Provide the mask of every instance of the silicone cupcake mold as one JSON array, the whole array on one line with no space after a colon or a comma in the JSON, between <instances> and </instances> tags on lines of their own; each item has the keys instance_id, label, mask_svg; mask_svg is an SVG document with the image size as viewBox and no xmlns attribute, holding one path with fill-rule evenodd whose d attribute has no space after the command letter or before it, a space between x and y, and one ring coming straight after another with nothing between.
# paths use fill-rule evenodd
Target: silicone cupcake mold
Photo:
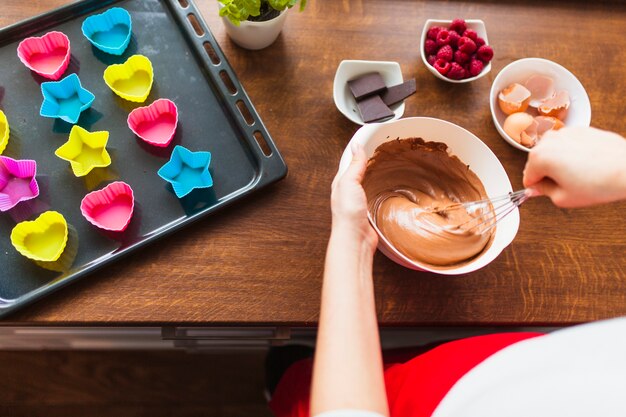
<instances>
[{"instance_id":1,"label":"silicone cupcake mold","mask_svg":"<svg viewBox=\"0 0 626 417\"><path fill-rule=\"evenodd\" d=\"M74 125L78 120L82 111L90 107L95 97L92 93L82 87L79 77L74 73L57 82L46 82L41 84L41 88L44 99L40 111L40 115L44 117L59 118Z\"/></svg>"},{"instance_id":2,"label":"silicone cupcake mold","mask_svg":"<svg viewBox=\"0 0 626 417\"><path fill-rule=\"evenodd\" d=\"M10 129L8 121L6 116L2 110L0 110L0 156L4 151L9 141Z\"/></svg>"},{"instance_id":3,"label":"silicone cupcake mold","mask_svg":"<svg viewBox=\"0 0 626 417\"><path fill-rule=\"evenodd\" d=\"M158 175L171 184L175 193L178 198L182 198L188 194L193 190L199 188L207 188L213 186L213 181L209 169L211 158L211 152L192 152L183 146L177 145L172 152L171 158L166 164L159 169Z\"/></svg>"},{"instance_id":4,"label":"silicone cupcake mold","mask_svg":"<svg viewBox=\"0 0 626 417\"><path fill-rule=\"evenodd\" d=\"M69 140L55 151L55 155L64 160L69 161L72 169L75 176L80 177L85 176L95 168L102 167L108 167L111 163L111 159L106 147L110 133L106 131L90 132L75 124L70 131Z\"/></svg>"},{"instance_id":5,"label":"silicone cupcake mold","mask_svg":"<svg viewBox=\"0 0 626 417\"><path fill-rule=\"evenodd\" d=\"M127 183L119 181L111 183L104 188L100 190L89 193L83 199L80 206L82 215L91 223L95 226L104 230L119 232L125 230L129 224L133 214L134 208L134 196L132 188Z\"/></svg>"},{"instance_id":6,"label":"silicone cupcake mold","mask_svg":"<svg viewBox=\"0 0 626 417\"><path fill-rule=\"evenodd\" d=\"M41 37L30 37L25 39L18 45L17 52L18 57L26 67L43 77L54 80L58 80L66 70L69 64L71 55L70 48L70 42L67 36L61 32L54 31L48 33Z\"/></svg>"},{"instance_id":7,"label":"silicone cupcake mold","mask_svg":"<svg viewBox=\"0 0 626 417\"><path fill-rule=\"evenodd\" d=\"M136 135L144 141L152 145L160 147L165 147L169 145L173 138L178 124L178 111L176 105L170 99L158 99L149 106L145 107L140 107L132 111L129 115L127 121L129 127L133 132Z\"/></svg>"},{"instance_id":8,"label":"silicone cupcake mold","mask_svg":"<svg viewBox=\"0 0 626 417\"><path fill-rule=\"evenodd\" d=\"M111 65L104 70L104 78L105 82L114 93L126 100L134 102L144 102L148 96L152 87L154 74L151 61L146 57L142 55L133 55L125 63Z\"/></svg>"},{"instance_id":9,"label":"silicone cupcake mold","mask_svg":"<svg viewBox=\"0 0 626 417\"><path fill-rule=\"evenodd\" d=\"M82 24L82 32L92 45L104 52L115 55L122 55L128 46L130 41L132 30L132 22L130 14L124 8L114 7L101 14L89 16Z\"/></svg>"},{"instance_id":10,"label":"silicone cupcake mold","mask_svg":"<svg viewBox=\"0 0 626 417\"><path fill-rule=\"evenodd\" d=\"M55 272L66 272L70 270L76 258L78 251L79 242L77 230L70 224L68 224L68 235L67 242L60 257L54 261L35 261L35 264L40 267Z\"/></svg>"},{"instance_id":11,"label":"silicone cupcake mold","mask_svg":"<svg viewBox=\"0 0 626 417\"><path fill-rule=\"evenodd\" d=\"M35 160L16 160L4 156L0 156L0 211L5 212L16 206L20 202L36 198L39 194L39 187L36 178L36 173L37 165Z\"/></svg>"},{"instance_id":12,"label":"silicone cupcake mold","mask_svg":"<svg viewBox=\"0 0 626 417\"><path fill-rule=\"evenodd\" d=\"M49 262L56 261L60 257L64 250L68 239L68 226L66 220L60 213L53 211L47 211L39 216L36 220L22 222L16 225L12 231L11 236L11 243L19 253L28 258L37 261Z\"/></svg>"}]
</instances>

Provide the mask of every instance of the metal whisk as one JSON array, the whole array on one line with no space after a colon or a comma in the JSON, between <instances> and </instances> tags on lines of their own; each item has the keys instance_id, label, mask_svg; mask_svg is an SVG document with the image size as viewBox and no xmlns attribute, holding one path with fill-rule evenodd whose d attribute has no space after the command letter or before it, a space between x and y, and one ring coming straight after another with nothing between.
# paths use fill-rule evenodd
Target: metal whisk
<instances>
[{"instance_id":1,"label":"metal whisk","mask_svg":"<svg viewBox=\"0 0 626 417\"><path fill-rule=\"evenodd\" d=\"M533 195L530 189L522 189L522 190L511 192L505 195L487 199L469 202L453 204L442 208L433 209L433 212L443 215L447 212L458 209L463 209L471 214L480 210L480 214L476 216L464 223L455 226L455 228L461 228L468 231L477 229L484 233L492 229L496 224L522 204Z\"/></svg>"}]
</instances>

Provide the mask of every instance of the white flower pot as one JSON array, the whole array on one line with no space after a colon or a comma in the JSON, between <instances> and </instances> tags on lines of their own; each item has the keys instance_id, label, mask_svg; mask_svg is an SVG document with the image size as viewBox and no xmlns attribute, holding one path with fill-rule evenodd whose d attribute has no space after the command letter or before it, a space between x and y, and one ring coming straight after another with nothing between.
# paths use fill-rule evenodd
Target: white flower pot
<instances>
[{"instance_id":1,"label":"white flower pot","mask_svg":"<svg viewBox=\"0 0 626 417\"><path fill-rule=\"evenodd\" d=\"M240 22L239 26L234 25L227 17L221 17L228 35L235 43L244 48L252 50L257 50L262 49L272 44L276 39L280 33L284 25L288 9L284 9L277 17L267 21L259 22L247 21Z\"/></svg>"}]
</instances>

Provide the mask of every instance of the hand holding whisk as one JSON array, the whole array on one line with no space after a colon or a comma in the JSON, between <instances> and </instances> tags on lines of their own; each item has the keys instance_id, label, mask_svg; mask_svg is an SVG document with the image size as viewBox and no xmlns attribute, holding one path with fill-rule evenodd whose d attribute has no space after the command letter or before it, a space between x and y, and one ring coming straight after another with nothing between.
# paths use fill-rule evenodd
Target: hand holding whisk
<instances>
[{"instance_id":1,"label":"hand holding whisk","mask_svg":"<svg viewBox=\"0 0 626 417\"><path fill-rule=\"evenodd\" d=\"M476 201L452 204L442 208L432 208L432 212L445 216L451 211L461 209L465 210L472 218L465 222L454 226L455 229L462 229L466 231L470 231L482 233L488 232L509 214L531 197L536 195L534 191L530 189L522 189L508 194ZM473 213L480 213L474 217Z\"/></svg>"}]
</instances>

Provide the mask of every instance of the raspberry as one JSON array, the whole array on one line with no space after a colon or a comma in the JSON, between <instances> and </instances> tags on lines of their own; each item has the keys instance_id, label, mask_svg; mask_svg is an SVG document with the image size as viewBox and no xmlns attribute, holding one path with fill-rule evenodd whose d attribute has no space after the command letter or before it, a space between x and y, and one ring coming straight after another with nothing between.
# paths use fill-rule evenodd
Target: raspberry
<instances>
[{"instance_id":1,"label":"raspberry","mask_svg":"<svg viewBox=\"0 0 626 417\"><path fill-rule=\"evenodd\" d=\"M424 50L427 55L437 54L438 48L437 44L434 40L428 39L425 42L424 46Z\"/></svg>"},{"instance_id":2,"label":"raspberry","mask_svg":"<svg viewBox=\"0 0 626 417\"><path fill-rule=\"evenodd\" d=\"M492 48L488 45L484 45L479 48L478 47L477 54L478 58L485 63L487 63L491 61L493 57L494 53Z\"/></svg>"},{"instance_id":3,"label":"raspberry","mask_svg":"<svg viewBox=\"0 0 626 417\"><path fill-rule=\"evenodd\" d=\"M436 42L438 46L440 46L449 45L450 41L449 31L447 29L443 29L438 33Z\"/></svg>"},{"instance_id":4,"label":"raspberry","mask_svg":"<svg viewBox=\"0 0 626 417\"><path fill-rule=\"evenodd\" d=\"M478 35L477 32L471 29L467 29L463 34L462 36L467 37L475 41L478 39Z\"/></svg>"},{"instance_id":5,"label":"raspberry","mask_svg":"<svg viewBox=\"0 0 626 417\"><path fill-rule=\"evenodd\" d=\"M433 67L436 60L436 56L434 55L429 55L427 58L427 62Z\"/></svg>"},{"instance_id":6,"label":"raspberry","mask_svg":"<svg viewBox=\"0 0 626 417\"><path fill-rule=\"evenodd\" d=\"M458 41L458 50L459 50L467 54L472 54L475 50L476 52L476 46L475 42L471 39L467 37L463 36Z\"/></svg>"},{"instance_id":7,"label":"raspberry","mask_svg":"<svg viewBox=\"0 0 626 417\"><path fill-rule=\"evenodd\" d=\"M485 45L486 43L484 39L480 37L478 37L475 41L477 47L479 47Z\"/></svg>"},{"instance_id":8,"label":"raspberry","mask_svg":"<svg viewBox=\"0 0 626 417\"><path fill-rule=\"evenodd\" d=\"M466 29L466 22L462 19L454 19L450 25L448 29L456 32L456 33L460 35L464 33Z\"/></svg>"},{"instance_id":9,"label":"raspberry","mask_svg":"<svg viewBox=\"0 0 626 417\"><path fill-rule=\"evenodd\" d=\"M451 46L450 45L446 45L442 47L441 47L437 53L437 60L442 59L449 62L452 61L453 57L453 51Z\"/></svg>"},{"instance_id":10,"label":"raspberry","mask_svg":"<svg viewBox=\"0 0 626 417\"><path fill-rule=\"evenodd\" d=\"M457 50L454 54L454 61L460 64L463 64L470 61L470 56L464 52L460 50Z\"/></svg>"},{"instance_id":11,"label":"raspberry","mask_svg":"<svg viewBox=\"0 0 626 417\"><path fill-rule=\"evenodd\" d=\"M450 64L450 66L449 70L447 73L447 77L451 79L458 80L465 78L466 74L466 72L464 68L459 64L455 62L454 62Z\"/></svg>"},{"instance_id":12,"label":"raspberry","mask_svg":"<svg viewBox=\"0 0 626 417\"><path fill-rule=\"evenodd\" d=\"M427 33L427 38L432 40L436 40L437 38L438 33L443 29L445 29L445 28L438 26L434 26L430 28Z\"/></svg>"},{"instance_id":13,"label":"raspberry","mask_svg":"<svg viewBox=\"0 0 626 417\"><path fill-rule=\"evenodd\" d=\"M449 31L449 46L450 44L453 48L457 47L458 39L459 41L460 35L455 31Z\"/></svg>"},{"instance_id":14,"label":"raspberry","mask_svg":"<svg viewBox=\"0 0 626 417\"><path fill-rule=\"evenodd\" d=\"M470 72L470 64L469 62L465 64L463 64L464 71L465 69L465 74L464 78L469 78L471 77Z\"/></svg>"},{"instance_id":15,"label":"raspberry","mask_svg":"<svg viewBox=\"0 0 626 417\"><path fill-rule=\"evenodd\" d=\"M450 71L451 66L450 62L446 61L442 59L437 59L434 65L433 64L434 67L440 74L445 75Z\"/></svg>"},{"instance_id":16,"label":"raspberry","mask_svg":"<svg viewBox=\"0 0 626 417\"><path fill-rule=\"evenodd\" d=\"M470 63L469 68L469 72L470 76L474 77L478 75L483 71L484 65L482 61L475 59L473 59Z\"/></svg>"}]
</instances>

